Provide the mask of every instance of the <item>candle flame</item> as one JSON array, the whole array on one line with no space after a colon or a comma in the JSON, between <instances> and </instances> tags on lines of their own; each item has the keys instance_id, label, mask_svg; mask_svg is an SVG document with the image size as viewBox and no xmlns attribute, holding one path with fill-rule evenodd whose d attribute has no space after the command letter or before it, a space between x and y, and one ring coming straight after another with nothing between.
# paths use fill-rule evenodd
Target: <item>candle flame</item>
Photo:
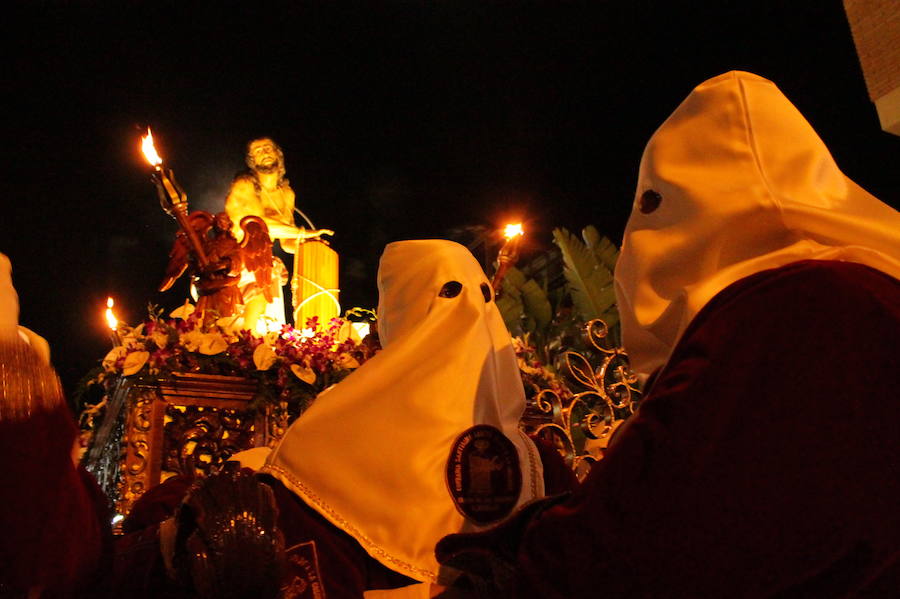
<instances>
[{"instance_id":1,"label":"candle flame","mask_svg":"<svg viewBox=\"0 0 900 599\"><path fill-rule=\"evenodd\" d=\"M147 161L154 167L159 167L162 163L162 159L158 154L155 148L151 131L148 126L147 135L141 138L141 149Z\"/></svg>"},{"instance_id":2,"label":"candle flame","mask_svg":"<svg viewBox=\"0 0 900 599\"><path fill-rule=\"evenodd\" d=\"M108 297L107 302L106 314L106 318L109 328L113 331L117 331L118 321L114 315L112 309L114 302L112 297Z\"/></svg>"},{"instance_id":3,"label":"candle flame","mask_svg":"<svg viewBox=\"0 0 900 599\"><path fill-rule=\"evenodd\" d=\"M514 237L523 235L524 233L522 226L522 223L518 223L514 224L507 224L504 233L504 237L508 240Z\"/></svg>"}]
</instances>

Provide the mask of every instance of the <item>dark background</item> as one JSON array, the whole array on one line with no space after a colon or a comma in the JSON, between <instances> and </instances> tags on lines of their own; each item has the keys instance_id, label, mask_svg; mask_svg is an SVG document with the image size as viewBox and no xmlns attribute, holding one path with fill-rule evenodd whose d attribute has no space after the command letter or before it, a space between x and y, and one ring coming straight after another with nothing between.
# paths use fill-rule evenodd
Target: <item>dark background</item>
<instances>
[{"instance_id":1,"label":"dark background","mask_svg":"<svg viewBox=\"0 0 900 599\"><path fill-rule=\"evenodd\" d=\"M899 139L882 132L870 101L840 0L713 2L594 2L585 3L371 2L340 5L330 2L266 2L253 9L236 2L162 4L74 2L12 7L6 15L8 39L22 38L5 53L3 72L6 152L0 249L12 259L23 323L48 338L68 389L110 349L102 317L106 295L115 296L119 317L135 325L144 318L148 301L171 308L183 301L186 284L165 294L156 293L176 226L160 209L137 143L146 125L153 126L159 150L186 189L193 209L221 210L232 176L242 167L245 143L264 134L281 143L298 206L319 226L335 229L333 245L341 254L343 307L374 306L377 259L386 242L403 238L466 237L468 227L496 228L515 217L525 221L528 232L524 259L549 247L554 226L577 231L589 223L619 243L630 206L639 159L647 138L697 83L731 69L748 70L774 80L818 131L847 175L896 208L900 203Z\"/></svg>"}]
</instances>

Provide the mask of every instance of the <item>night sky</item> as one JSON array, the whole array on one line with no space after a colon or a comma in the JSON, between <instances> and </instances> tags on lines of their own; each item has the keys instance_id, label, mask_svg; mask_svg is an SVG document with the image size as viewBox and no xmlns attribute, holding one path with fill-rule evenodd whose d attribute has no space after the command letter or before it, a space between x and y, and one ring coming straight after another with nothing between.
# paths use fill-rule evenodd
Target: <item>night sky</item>
<instances>
[{"instance_id":1,"label":"night sky","mask_svg":"<svg viewBox=\"0 0 900 599\"><path fill-rule=\"evenodd\" d=\"M640 154L649 136L697 83L733 68L751 71L774 80L818 131L847 175L894 207L900 206L900 138L880 132L840 0L678 2L496 3L449 1L437 2L363 2L351 9L331 2L266 2L251 11L244 2L205 2L143 8L140 3L60 2L9 9L7 29L25 35L4 58L6 172L0 250L11 258L21 305L21 321L50 340L56 365L68 389L104 356L110 344L101 319L106 296L116 297L119 316L133 324L144 318L148 301L170 308L184 301L186 282L165 294L156 292L177 225L161 211L137 144L146 125L152 126L159 150L188 193L191 209L221 210L233 175L242 168L245 143L256 136L271 136L282 145L298 206L320 227L336 229L333 245L341 255L343 306L374 306L377 258L388 241L427 237L465 238L478 228L495 229L511 218L524 219L528 233L524 259L549 247L554 226L576 231L590 223L618 243L631 202Z\"/></svg>"}]
</instances>

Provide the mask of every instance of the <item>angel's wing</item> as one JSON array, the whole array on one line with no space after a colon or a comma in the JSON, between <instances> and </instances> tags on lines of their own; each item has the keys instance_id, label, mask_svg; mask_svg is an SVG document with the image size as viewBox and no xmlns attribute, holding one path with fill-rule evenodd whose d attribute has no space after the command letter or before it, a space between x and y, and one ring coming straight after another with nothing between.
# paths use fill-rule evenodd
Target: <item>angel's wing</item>
<instances>
[{"instance_id":1,"label":"angel's wing","mask_svg":"<svg viewBox=\"0 0 900 599\"><path fill-rule=\"evenodd\" d=\"M187 268L193 248L184 230L178 230L176 237L169 255L170 259L166 269L166 275L159 287L160 292L168 290ZM191 227L197 234L203 240L212 224L212 215L203 211L194 211L189 215L188 220Z\"/></svg>"},{"instance_id":2,"label":"angel's wing","mask_svg":"<svg viewBox=\"0 0 900 599\"><path fill-rule=\"evenodd\" d=\"M190 252L190 244L186 236L183 231L178 231L172 248L169 255L170 259L166 269L165 278L159 287L159 291L167 291L184 272L188 265L188 259Z\"/></svg>"},{"instance_id":3,"label":"angel's wing","mask_svg":"<svg viewBox=\"0 0 900 599\"><path fill-rule=\"evenodd\" d=\"M241 244L243 251L243 259L245 268L253 273L258 287L262 290L264 296L269 303L273 302L272 283L272 271L273 263L272 250L273 244L269 236L268 229L262 218L252 215L247 215L240 220L240 228L245 232Z\"/></svg>"},{"instance_id":4,"label":"angel's wing","mask_svg":"<svg viewBox=\"0 0 900 599\"><path fill-rule=\"evenodd\" d=\"M201 239L205 238L207 233L213 224L214 218L211 213L201 210L194 210L188 216L188 221L191 227Z\"/></svg>"}]
</instances>

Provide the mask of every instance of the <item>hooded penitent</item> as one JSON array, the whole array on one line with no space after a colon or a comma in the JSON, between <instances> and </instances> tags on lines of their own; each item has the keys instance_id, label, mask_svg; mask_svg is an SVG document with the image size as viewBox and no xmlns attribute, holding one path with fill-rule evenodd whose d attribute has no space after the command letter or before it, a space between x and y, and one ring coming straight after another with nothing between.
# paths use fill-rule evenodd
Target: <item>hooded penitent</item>
<instances>
[{"instance_id":1,"label":"hooded penitent","mask_svg":"<svg viewBox=\"0 0 900 599\"><path fill-rule=\"evenodd\" d=\"M900 278L900 215L844 176L811 126L770 80L735 70L701 83L652 136L643 155L634 205L616 271L616 291L622 320L623 342L637 371L649 374L664 364L689 323L710 299L731 284L752 274L802 260L838 260L864 264Z\"/></svg>"},{"instance_id":2,"label":"hooded penitent","mask_svg":"<svg viewBox=\"0 0 900 599\"><path fill-rule=\"evenodd\" d=\"M105 507L105 497L98 503L97 486L73 466L71 454L77 430L64 399L58 377L49 363L49 346L41 337L18 325L18 298L12 283L10 261L0 253L0 454L5 457L0 483L0 595L23 596L30 589L49 589L52 596L66 596L87 581L99 561L103 536L102 521L98 519L99 506Z\"/></svg>"},{"instance_id":3,"label":"hooded penitent","mask_svg":"<svg viewBox=\"0 0 900 599\"><path fill-rule=\"evenodd\" d=\"M900 404L896 401L900 384L900 294L897 214L842 176L807 123L771 82L747 73L728 73L699 85L653 136L643 158L635 203L616 275L626 347L642 371L650 372L665 364L647 388L639 408L617 431L605 453L570 499L540 502L489 534L450 536L437 547L442 562L459 567L498 586L485 596L522 599L762 597L895 597L900 579Z\"/></svg>"},{"instance_id":4,"label":"hooded penitent","mask_svg":"<svg viewBox=\"0 0 900 599\"><path fill-rule=\"evenodd\" d=\"M470 530L500 521L518 505L543 494L540 462L533 444L518 428L524 405L524 395L511 340L493 300L489 282L470 252L458 244L440 240L394 242L386 247L379 266L379 333L384 349L334 389L319 398L290 429L261 471L277 478L339 528L350 534L377 560L394 570L421 581L436 581L438 569L433 546L446 534Z\"/></svg>"}]
</instances>

